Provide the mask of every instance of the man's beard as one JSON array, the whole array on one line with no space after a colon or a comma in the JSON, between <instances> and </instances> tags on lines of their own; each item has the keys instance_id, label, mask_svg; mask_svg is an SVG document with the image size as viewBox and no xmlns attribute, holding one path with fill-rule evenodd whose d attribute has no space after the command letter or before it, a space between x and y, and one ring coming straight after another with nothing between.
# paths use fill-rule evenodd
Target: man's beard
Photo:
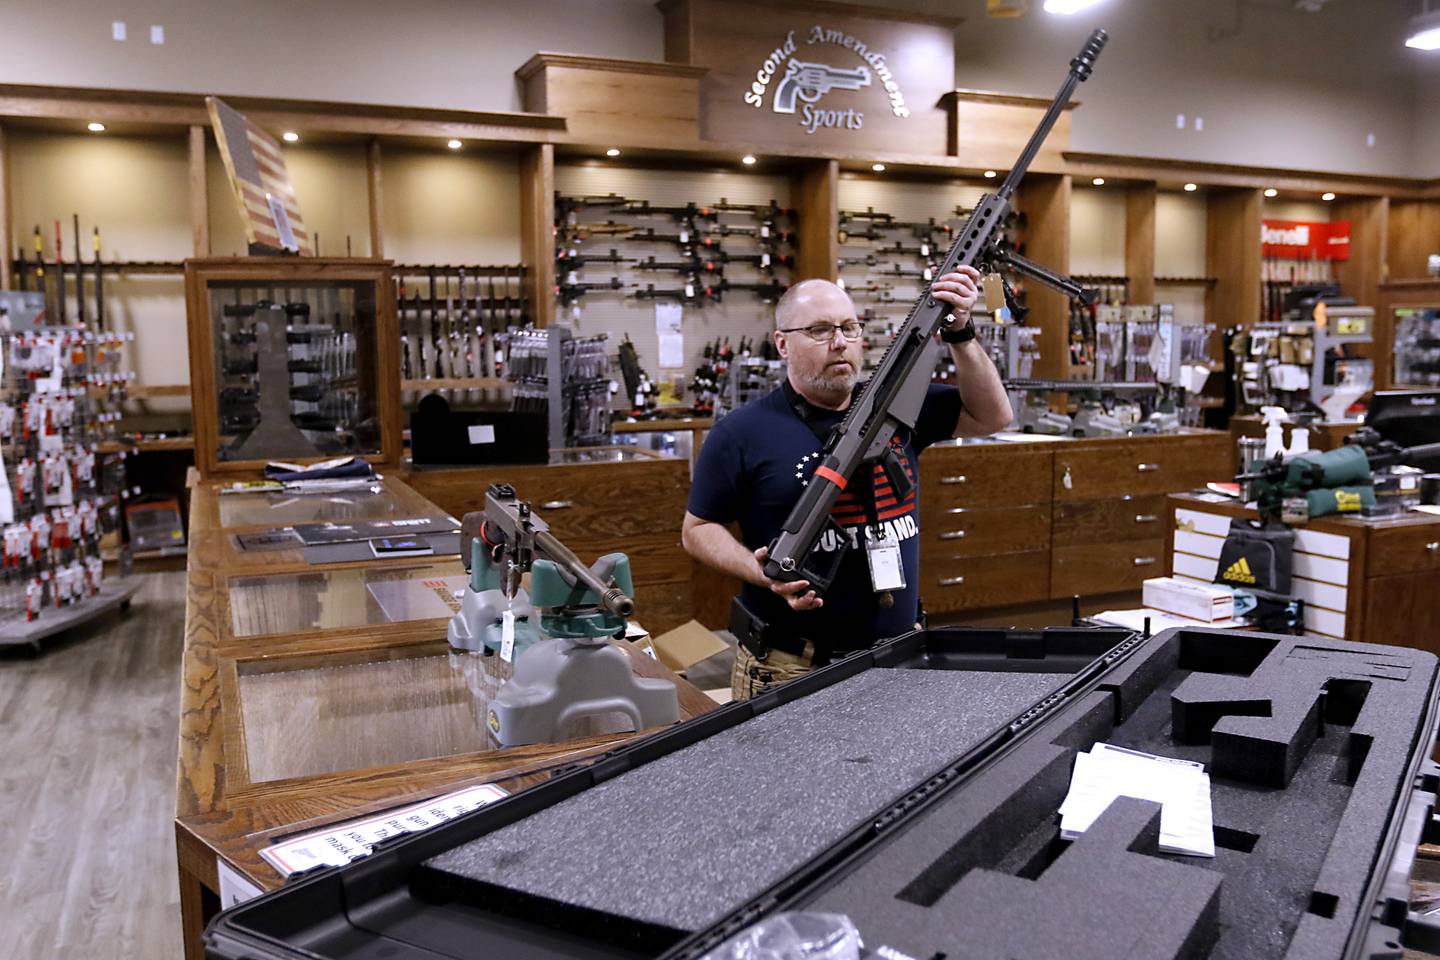
<instances>
[{"instance_id":1,"label":"man's beard","mask_svg":"<svg viewBox=\"0 0 1440 960\"><path fill-rule=\"evenodd\" d=\"M808 392L837 404L850 395L859 377L859 372L853 364L843 369L828 364L818 372L808 375L801 375L799 379Z\"/></svg>"}]
</instances>

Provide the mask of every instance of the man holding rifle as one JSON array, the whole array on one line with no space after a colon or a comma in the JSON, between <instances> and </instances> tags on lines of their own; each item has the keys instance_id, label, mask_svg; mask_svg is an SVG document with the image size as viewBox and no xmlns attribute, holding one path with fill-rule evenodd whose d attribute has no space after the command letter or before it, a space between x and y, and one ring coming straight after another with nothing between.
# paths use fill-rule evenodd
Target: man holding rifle
<instances>
[{"instance_id":1,"label":"man holding rifle","mask_svg":"<svg viewBox=\"0 0 1440 960\"><path fill-rule=\"evenodd\" d=\"M1006 426L1012 415L1007 395L989 356L975 338L970 312L978 297L979 272L964 264L930 284L932 297L949 305L953 319L940 333L955 362L959 388L931 384L913 429L896 436L883 458L856 471L830 513L837 526L823 535L818 550L843 552L831 589L821 598L806 579L776 580L762 572L767 549L822 461L826 437L845 415L857 393L863 359L863 328L849 295L828 280L805 280L789 289L776 305L775 344L788 365L787 381L777 391L727 416L712 430L700 453L682 531L683 546L699 561L744 581L732 626L740 643L731 689L739 700L843 655L914 627L919 610L918 455L929 444L953 437L986 435ZM739 523L739 541L727 527Z\"/></svg>"}]
</instances>

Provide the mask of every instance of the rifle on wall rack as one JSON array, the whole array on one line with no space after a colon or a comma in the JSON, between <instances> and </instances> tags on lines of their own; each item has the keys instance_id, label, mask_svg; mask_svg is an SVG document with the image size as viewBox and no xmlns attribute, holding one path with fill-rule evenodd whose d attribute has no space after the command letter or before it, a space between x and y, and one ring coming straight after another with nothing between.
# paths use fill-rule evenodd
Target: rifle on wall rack
<instances>
[{"instance_id":1,"label":"rifle on wall rack","mask_svg":"<svg viewBox=\"0 0 1440 960\"><path fill-rule=\"evenodd\" d=\"M825 443L820 466L769 547L763 573L769 578L791 581L806 579L819 595L831 586L846 551L835 550L823 555L816 547L827 529L842 534L831 515L831 509L853 477L869 477L867 464L878 461L900 502L913 488L913 482L889 447L898 430L914 427L928 389L939 349L934 335L951 319L948 305L932 296L928 285L913 305L906 320L872 376ZM1009 269L1082 300L1090 293L1074 281L1030 261L996 243L1021 180L1079 83L1087 79L1108 38L1104 30L1095 30L1070 64L1068 74L1055 98L998 190L981 198L973 214L961 228L936 274L944 275L965 264L985 273Z\"/></svg>"}]
</instances>

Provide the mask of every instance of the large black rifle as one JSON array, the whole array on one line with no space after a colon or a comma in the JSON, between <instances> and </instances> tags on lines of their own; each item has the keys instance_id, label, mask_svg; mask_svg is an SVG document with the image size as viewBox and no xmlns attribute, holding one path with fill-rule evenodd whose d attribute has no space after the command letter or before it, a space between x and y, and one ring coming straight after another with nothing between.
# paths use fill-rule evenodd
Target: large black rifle
<instances>
[{"instance_id":1,"label":"large black rifle","mask_svg":"<svg viewBox=\"0 0 1440 960\"><path fill-rule=\"evenodd\" d=\"M818 554L816 546L827 529L838 529L830 510L851 479L868 482L869 472L861 467L878 460L901 502L914 485L889 447L900 428L913 428L928 390L939 349L934 335L948 321L949 305L932 296L927 285L866 386L853 401L845 417L826 442L821 463L769 548L763 571L768 578L790 581L806 579L817 593L824 593L832 583L845 551ZM998 191L982 197L952 245L936 276L947 274L966 264L983 272L1008 269L1081 299L1092 295L1074 281L1030 261L996 243L1019 183L1080 82L1085 81L1108 38L1104 30L1095 30L1071 64L1065 82Z\"/></svg>"}]
</instances>

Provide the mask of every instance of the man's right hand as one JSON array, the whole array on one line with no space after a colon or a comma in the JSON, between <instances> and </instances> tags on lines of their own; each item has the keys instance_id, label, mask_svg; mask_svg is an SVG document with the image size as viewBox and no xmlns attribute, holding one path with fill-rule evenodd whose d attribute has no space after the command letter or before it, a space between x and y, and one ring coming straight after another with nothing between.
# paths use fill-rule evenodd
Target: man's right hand
<instances>
[{"instance_id":1,"label":"man's right hand","mask_svg":"<svg viewBox=\"0 0 1440 960\"><path fill-rule=\"evenodd\" d=\"M823 599L818 596L814 590L807 590L810 584L808 580L786 581L770 579L763 574L764 563L768 556L768 547L762 547L753 552L760 574L759 583L767 586L771 591L785 600L791 609L799 611L817 609L823 606Z\"/></svg>"}]
</instances>

